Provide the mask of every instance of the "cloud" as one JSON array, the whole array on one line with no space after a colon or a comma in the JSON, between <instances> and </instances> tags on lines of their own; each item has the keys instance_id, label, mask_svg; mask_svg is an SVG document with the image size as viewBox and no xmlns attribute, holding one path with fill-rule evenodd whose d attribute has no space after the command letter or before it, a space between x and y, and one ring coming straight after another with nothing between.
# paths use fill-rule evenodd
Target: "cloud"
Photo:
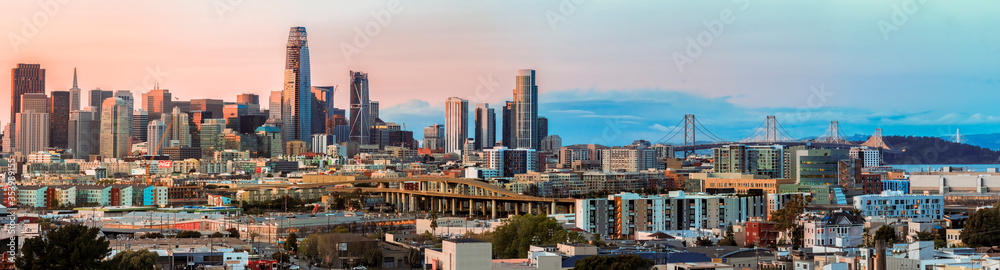
<instances>
[{"instance_id":1,"label":"cloud","mask_svg":"<svg viewBox=\"0 0 1000 270\"><path fill-rule=\"evenodd\" d=\"M668 127L661 125L657 123L655 123L649 127L652 129L658 131L664 132L668 132L674 128L676 127Z\"/></svg>"}]
</instances>

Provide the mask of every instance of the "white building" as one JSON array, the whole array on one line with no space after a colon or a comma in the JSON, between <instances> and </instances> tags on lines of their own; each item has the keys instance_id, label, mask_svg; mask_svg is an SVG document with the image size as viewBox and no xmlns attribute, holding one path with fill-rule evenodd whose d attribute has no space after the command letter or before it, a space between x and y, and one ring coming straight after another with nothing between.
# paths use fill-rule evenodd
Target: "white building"
<instances>
[{"instance_id":1,"label":"white building","mask_svg":"<svg viewBox=\"0 0 1000 270\"><path fill-rule=\"evenodd\" d=\"M445 153L457 153L461 151L464 143L468 137L468 101L457 97L449 97L446 102L446 117L444 140Z\"/></svg>"},{"instance_id":2,"label":"white building","mask_svg":"<svg viewBox=\"0 0 1000 270\"><path fill-rule=\"evenodd\" d=\"M41 151L45 150L49 145L49 113L26 112L16 114L17 118L15 130L16 134L11 134L7 136L14 135L16 152L27 153Z\"/></svg>"},{"instance_id":3,"label":"white building","mask_svg":"<svg viewBox=\"0 0 1000 270\"><path fill-rule=\"evenodd\" d=\"M310 143L312 152L317 153L326 153L328 146L335 145L336 141L335 135L331 134L319 133L321 134L313 134L311 140L312 140L311 145Z\"/></svg>"},{"instance_id":4,"label":"white building","mask_svg":"<svg viewBox=\"0 0 1000 270\"><path fill-rule=\"evenodd\" d=\"M512 177L517 174L537 171L538 156L536 150L522 148L512 149L504 147L495 147L490 149L484 149L484 153L486 157L486 168L500 171L501 177Z\"/></svg>"},{"instance_id":5,"label":"white building","mask_svg":"<svg viewBox=\"0 0 1000 270\"><path fill-rule=\"evenodd\" d=\"M576 226L591 233L605 232L609 235L631 238L639 231L697 230L702 229L724 229L730 225L736 224L765 216L766 198L761 196L712 195L696 194L688 194L682 191L672 191L666 195L655 195L647 196L631 193L623 193L612 195L605 199L588 199L578 202L575 210ZM605 207L614 207L610 211Z\"/></svg>"},{"instance_id":6,"label":"white building","mask_svg":"<svg viewBox=\"0 0 1000 270\"><path fill-rule=\"evenodd\" d=\"M855 208L860 209L864 215L868 217L928 219L943 219L944 196L940 195L927 195L905 194L899 191L884 191L880 194L864 195L856 196L854 199Z\"/></svg>"},{"instance_id":7,"label":"white building","mask_svg":"<svg viewBox=\"0 0 1000 270\"><path fill-rule=\"evenodd\" d=\"M492 268L492 244L488 242L484 242L472 239L447 239L442 242L442 248L438 249L425 249L425 264L430 265L430 270L488 270Z\"/></svg>"},{"instance_id":8,"label":"white building","mask_svg":"<svg viewBox=\"0 0 1000 270\"><path fill-rule=\"evenodd\" d=\"M863 167L876 167L881 165L881 153L878 149L872 148L865 146L859 147L852 147L849 152L850 157L857 159L863 159Z\"/></svg>"},{"instance_id":9,"label":"white building","mask_svg":"<svg viewBox=\"0 0 1000 270\"><path fill-rule=\"evenodd\" d=\"M612 148L602 150L602 170L605 172L634 172L643 171L651 168L655 168L655 162L656 155L655 150L651 149L621 148Z\"/></svg>"},{"instance_id":10,"label":"white building","mask_svg":"<svg viewBox=\"0 0 1000 270\"><path fill-rule=\"evenodd\" d=\"M855 247L863 243L862 235L864 231L865 222L863 216L842 212L836 212L823 216L814 216L806 217L803 223L804 227L803 235L804 247L808 248L819 247L825 247L848 248ZM823 252L823 249L816 252Z\"/></svg>"}]
</instances>

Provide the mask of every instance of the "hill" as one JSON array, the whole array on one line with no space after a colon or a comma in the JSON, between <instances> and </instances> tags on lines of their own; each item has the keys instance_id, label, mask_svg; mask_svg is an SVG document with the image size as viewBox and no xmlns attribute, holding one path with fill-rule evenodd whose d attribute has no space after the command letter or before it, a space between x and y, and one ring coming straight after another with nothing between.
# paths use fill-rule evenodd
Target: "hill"
<instances>
[{"instance_id":1,"label":"hill","mask_svg":"<svg viewBox=\"0 0 1000 270\"><path fill-rule=\"evenodd\" d=\"M883 160L888 164L997 164L1000 157L1000 152L977 146L966 144L961 144L948 141L941 138L934 137L912 136L884 136L883 139L891 148L904 151L899 155L886 155Z\"/></svg>"}]
</instances>

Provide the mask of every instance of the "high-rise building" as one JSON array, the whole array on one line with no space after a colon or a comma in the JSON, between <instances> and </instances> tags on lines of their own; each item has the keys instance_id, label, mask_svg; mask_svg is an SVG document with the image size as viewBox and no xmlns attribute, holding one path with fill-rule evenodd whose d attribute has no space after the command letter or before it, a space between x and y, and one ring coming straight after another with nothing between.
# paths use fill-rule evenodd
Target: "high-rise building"
<instances>
[{"instance_id":1,"label":"high-rise building","mask_svg":"<svg viewBox=\"0 0 1000 270\"><path fill-rule=\"evenodd\" d=\"M312 129L312 115L310 58L306 31L305 27L291 27L286 47L286 56L284 76L284 87L282 97L282 129L284 133L284 138L288 141L296 140L305 142L311 139Z\"/></svg>"},{"instance_id":2,"label":"high-rise building","mask_svg":"<svg viewBox=\"0 0 1000 270\"><path fill-rule=\"evenodd\" d=\"M142 109L148 112L148 116L152 119L158 119L162 113L172 112L173 104L172 96L168 89L155 89L143 94L142 95Z\"/></svg>"},{"instance_id":3,"label":"high-rise building","mask_svg":"<svg viewBox=\"0 0 1000 270\"><path fill-rule=\"evenodd\" d=\"M98 113L102 112L102 105L104 100L115 95L113 91L106 91L99 89L90 90L89 95L89 101L90 107L94 108L94 111Z\"/></svg>"},{"instance_id":4,"label":"high-rise building","mask_svg":"<svg viewBox=\"0 0 1000 270\"><path fill-rule=\"evenodd\" d=\"M100 153L103 158L121 158L129 154L130 147L131 119L132 114L127 102L119 97L107 98L102 104L100 140Z\"/></svg>"},{"instance_id":5,"label":"high-rise building","mask_svg":"<svg viewBox=\"0 0 1000 270\"><path fill-rule=\"evenodd\" d=\"M167 125L168 133L167 138L164 142L164 147L188 147L192 146L192 142L189 115L181 111L180 108L174 108L172 112L161 115L161 121Z\"/></svg>"},{"instance_id":6,"label":"high-rise building","mask_svg":"<svg viewBox=\"0 0 1000 270\"><path fill-rule=\"evenodd\" d=\"M133 136L140 141L144 142L148 142L147 133L148 135L148 125L150 121L149 113L144 110L140 109L134 111L133 115L132 136Z\"/></svg>"},{"instance_id":7,"label":"high-rise building","mask_svg":"<svg viewBox=\"0 0 1000 270\"><path fill-rule=\"evenodd\" d=\"M81 109L81 90L78 86L77 79L77 71L75 67L74 70L73 87L69 89L70 95L70 106L69 111L76 111Z\"/></svg>"},{"instance_id":8,"label":"high-rise building","mask_svg":"<svg viewBox=\"0 0 1000 270\"><path fill-rule=\"evenodd\" d=\"M379 109L379 102L377 101L371 101L369 102L369 106L370 120L371 118L373 122L376 122L380 120Z\"/></svg>"},{"instance_id":9,"label":"high-rise building","mask_svg":"<svg viewBox=\"0 0 1000 270\"><path fill-rule=\"evenodd\" d=\"M236 103L239 104L258 104L259 106L259 95L251 93L245 93L237 95Z\"/></svg>"},{"instance_id":10,"label":"high-rise building","mask_svg":"<svg viewBox=\"0 0 1000 270\"><path fill-rule=\"evenodd\" d=\"M66 149L68 146L68 126L70 109L71 95L69 91L52 91L49 106L49 116L50 146L62 149Z\"/></svg>"},{"instance_id":11,"label":"high-rise building","mask_svg":"<svg viewBox=\"0 0 1000 270\"><path fill-rule=\"evenodd\" d=\"M439 149L443 148L444 125L439 124L435 124L424 128L424 134L423 147L431 149Z\"/></svg>"},{"instance_id":12,"label":"high-rise building","mask_svg":"<svg viewBox=\"0 0 1000 270\"><path fill-rule=\"evenodd\" d=\"M118 90L114 92L114 97L121 99L124 101L126 106L129 111L130 116L131 115L131 111L135 108L135 103L136 103L132 94L130 90Z\"/></svg>"},{"instance_id":13,"label":"high-rise building","mask_svg":"<svg viewBox=\"0 0 1000 270\"><path fill-rule=\"evenodd\" d=\"M513 148L521 148L538 149L539 138L538 137L538 89L536 83L535 70L527 69L522 69L517 72L514 94L514 107L512 112L514 120L514 133L515 139Z\"/></svg>"},{"instance_id":14,"label":"high-rise building","mask_svg":"<svg viewBox=\"0 0 1000 270\"><path fill-rule=\"evenodd\" d=\"M515 137L514 132L515 128L514 115L514 103L511 101L506 101L504 106L502 109L502 129L501 134L502 145L509 148L514 145Z\"/></svg>"},{"instance_id":15,"label":"high-rise building","mask_svg":"<svg viewBox=\"0 0 1000 270\"><path fill-rule=\"evenodd\" d=\"M182 112L188 113L192 111L206 111L211 112L213 116L217 117L224 114L224 109L225 103L223 100L213 99L192 99L188 110L182 110Z\"/></svg>"},{"instance_id":16,"label":"high-rise building","mask_svg":"<svg viewBox=\"0 0 1000 270\"><path fill-rule=\"evenodd\" d=\"M282 91L270 91L269 101L268 118L268 122L279 126L282 122L281 118L282 110Z\"/></svg>"},{"instance_id":17,"label":"high-rise building","mask_svg":"<svg viewBox=\"0 0 1000 270\"><path fill-rule=\"evenodd\" d=\"M10 153L14 152L14 147L15 143L13 140L13 132L14 134L13 127L10 122L4 125L3 133L3 137L2 146L2 153Z\"/></svg>"},{"instance_id":18,"label":"high-rise building","mask_svg":"<svg viewBox=\"0 0 1000 270\"><path fill-rule=\"evenodd\" d=\"M44 112L36 112L32 110L27 110L16 115L17 120L15 122L15 150L26 155L29 153L46 150L49 145L49 114Z\"/></svg>"},{"instance_id":19,"label":"high-rise building","mask_svg":"<svg viewBox=\"0 0 1000 270\"><path fill-rule=\"evenodd\" d=\"M375 121L371 117L371 110L369 100L369 86L367 73L350 71L351 82L350 89L350 141L362 144L370 144L371 140L371 127Z\"/></svg>"},{"instance_id":20,"label":"high-rise building","mask_svg":"<svg viewBox=\"0 0 1000 270\"><path fill-rule=\"evenodd\" d=\"M311 147L311 151L315 153L325 153L328 146L336 144L335 136L330 134L321 133L319 134L314 134L312 137Z\"/></svg>"},{"instance_id":21,"label":"high-rise building","mask_svg":"<svg viewBox=\"0 0 1000 270\"><path fill-rule=\"evenodd\" d=\"M21 107L21 95L28 93L45 93L45 69L41 69L39 64L27 64L19 63L16 67L11 69L11 113L10 115L12 123L16 122L15 118L17 113L22 112Z\"/></svg>"},{"instance_id":22,"label":"high-rise building","mask_svg":"<svg viewBox=\"0 0 1000 270\"><path fill-rule=\"evenodd\" d=\"M223 133L226 128L226 124L224 119L204 119L199 129L200 133L200 147L203 149L223 150L225 141L224 138Z\"/></svg>"},{"instance_id":23,"label":"high-rise building","mask_svg":"<svg viewBox=\"0 0 1000 270\"><path fill-rule=\"evenodd\" d=\"M446 102L446 117L444 140L445 138L445 153L456 153L460 152L468 136L468 101L457 97L449 97Z\"/></svg>"},{"instance_id":24,"label":"high-rise building","mask_svg":"<svg viewBox=\"0 0 1000 270\"><path fill-rule=\"evenodd\" d=\"M156 118L148 123L147 128L147 134L149 135L147 147L149 155L158 155L163 146L167 146L159 139L163 138L166 130L166 125L162 124L164 123Z\"/></svg>"},{"instance_id":25,"label":"high-rise building","mask_svg":"<svg viewBox=\"0 0 1000 270\"><path fill-rule=\"evenodd\" d=\"M274 125L266 124L256 129L256 133L260 141L260 156L265 157L275 157L283 155L283 147L284 145L282 137L282 133L280 129Z\"/></svg>"},{"instance_id":26,"label":"high-rise building","mask_svg":"<svg viewBox=\"0 0 1000 270\"><path fill-rule=\"evenodd\" d=\"M713 172L720 173L734 173L760 175L770 178L784 178L784 159L785 155L783 145L777 145L751 146L741 144L731 144L712 149L715 159L715 163L713 167Z\"/></svg>"},{"instance_id":27,"label":"high-rise building","mask_svg":"<svg viewBox=\"0 0 1000 270\"><path fill-rule=\"evenodd\" d=\"M480 103L476 105L475 114L475 127L474 138L476 143L474 148L477 150L481 150L485 148L492 148L496 142L496 127L495 118L496 120L495 110L485 103Z\"/></svg>"},{"instance_id":28,"label":"high-rise building","mask_svg":"<svg viewBox=\"0 0 1000 270\"><path fill-rule=\"evenodd\" d=\"M548 131L548 119L545 117L539 117L537 120L537 136L539 144L541 143L541 140L549 136Z\"/></svg>"},{"instance_id":29,"label":"high-rise building","mask_svg":"<svg viewBox=\"0 0 1000 270\"><path fill-rule=\"evenodd\" d=\"M69 129L69 133L68 138L69 144L68 148L72 150L76 158L85 159L93 154L98 154L100 147L100 113L93 111L92 108L85 108L82 110L70 112Z\"/></svg>"},{"instance_id":30,"label":"high-rise building","mask_svg":"<svg viewBox=\"0 0 1000 270\"><path fill-rule=\"evenodd\" d=\"M43 93L25 93L20 96L21 112L50 113L49 105L50 101L47 95Z\"/></svg>"}]
</instances>

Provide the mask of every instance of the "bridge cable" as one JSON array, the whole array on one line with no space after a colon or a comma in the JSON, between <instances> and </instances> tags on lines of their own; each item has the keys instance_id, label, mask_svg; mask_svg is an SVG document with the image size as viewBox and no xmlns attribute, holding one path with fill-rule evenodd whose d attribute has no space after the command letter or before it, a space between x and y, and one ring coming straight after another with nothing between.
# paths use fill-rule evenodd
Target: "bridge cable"
<instances>
[{"instance_id":1,"label":"bridge cable","mask_svg":"<svg viewBox=\"0 0 1000 270\"><path fill-rule=\"evenodd\" d=\"M712 135L710 136L706 136L712 139L716 140L719 142L725 142L727 141L718 136L713 133L709 130L696 118L695 121L701 128L703 131L703 135ZM705 134L706 131L709 134Z\"/></svg>"},{"instance_id":2,"label":"bridge cable","mask_svg":"<svg viewBox=\"0 0 1000 270\"><path fill-rule=\"evenodd\" d=\"M662 137L661 138L661 139L655 142L659 143L664 142L664 138L665 138L676 131L679 135L681 128L679 127L684 121L683 119L673 126L674 128ZM675 135L667 139L668 141L677 135L675 133Z\"/></svg>"}]
</instances>

